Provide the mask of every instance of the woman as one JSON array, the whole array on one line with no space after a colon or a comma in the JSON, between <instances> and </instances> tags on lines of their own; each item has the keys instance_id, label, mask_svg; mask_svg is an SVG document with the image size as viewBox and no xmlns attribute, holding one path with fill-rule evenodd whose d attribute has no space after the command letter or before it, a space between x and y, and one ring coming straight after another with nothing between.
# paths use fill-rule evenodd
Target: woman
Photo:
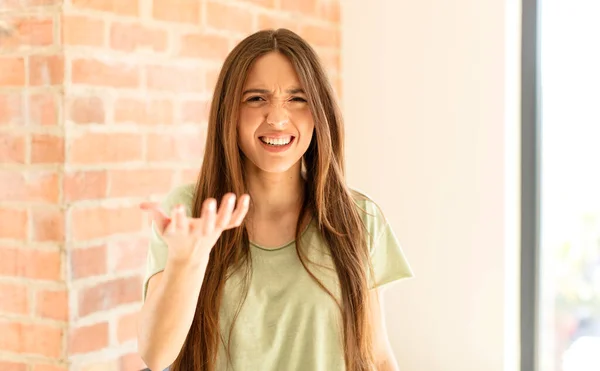
<instances>
[{"instance_id":1,"label":"woman","mask_svg":"<svg viewBox=\"0 0 600 371\"><path fill-rule=\"evenodd\" d=\"M332 89L314 51L304 40L290 30L280 29L276 31L260 31L240 42L227 57L217 82L210 112L205 154L197 184L180 186L171 192L162 205L146 204L141 206L153 214L153 234L148 257L148 269L138 335L140 355L152 370L234 370L337 371L398 370L388 343L380 306L380 287L386 283L410 276L411 272L395 237L376 204L365 196L349 189L344 178L343 127Z\"/></svg>"}]
</instances>

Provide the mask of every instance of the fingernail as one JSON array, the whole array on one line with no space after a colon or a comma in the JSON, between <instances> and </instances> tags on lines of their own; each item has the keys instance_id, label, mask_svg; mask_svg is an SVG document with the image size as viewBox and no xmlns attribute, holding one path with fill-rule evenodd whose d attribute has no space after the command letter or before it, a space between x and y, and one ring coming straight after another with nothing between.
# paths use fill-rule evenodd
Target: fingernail
<instances>
[{"instance_id":1,"label":"fingernail","mask_svg":"<svg viewBox=\"0 0 600 371\"><path fill-rule=\"evenodd\" d=\"M244 202L243 202L245 206L248 206L249 204L250 199L249 197L245 197Z\"/></svg>"},{"instance_id":2,"label":"fingernail","mask_svg":"<svg viewBox=\"0 0 600 371\"><path fill-rule=\"evenodd\" d=\"M234 205L235 201L235 197L230 197L228 201L228 203L230 206Z\"/></svg>"},{"instance_id":3,"label":"fingernail","mask_svg":"<svg viewBox=\"0 0 600 371\"><path fill-rule=\"evenodd\" d=\"M216 201L212 200L210 201L209 201L208 205L208 209L212 211L215 210L216 207L215 202Z\"/></svg>"}]
</instances>

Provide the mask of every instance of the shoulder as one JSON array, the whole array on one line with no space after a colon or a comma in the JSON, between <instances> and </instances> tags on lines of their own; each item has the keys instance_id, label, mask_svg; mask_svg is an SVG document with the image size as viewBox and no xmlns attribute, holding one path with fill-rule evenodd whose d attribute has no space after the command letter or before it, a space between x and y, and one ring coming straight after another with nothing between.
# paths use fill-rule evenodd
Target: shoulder
<instances>
[{"instance_id":1,"label":"shoulder","mask_svg":"<svg viewBox=\"0 0 600 371\"><path fill-rule=\"evenodd\" d=\"M380 206L373 198L366 194L362 192L355 189L351 189L351 193L355 204L363 221L367 223L387 223L383 212Z\"/></svg>"},{"instance_id":2,"label":"shoulder","mask_svg":"<svg viewBox=\"0 0 600 371\"><path fill-rule=\"evenodd\" d=\"M372 198L368 195L360 191L351 188L351 193L355 204L357 208L368 236L367 237L370 242L377 239L386 228L388 223L383 211L379 204Z\"/></svg>"},{"instance_id":3,"label":"shoulder","mask_svg":"<svg viewBox=\"0 0 600 371\"><path fill-rule=\"evenodd\" d=\"M379 205L370 197L358 191L352 191L355 202L358 208L364 223L366 236L366 243L369 251L372 274L369 278L369 287L372 288L380 287L386 284L403 278L412 277L413 273L397 237Z\"/></svg>"},{"instance_id":4,"label":"shoulder","mask_svg":"<svg viewBox=\"0 0 600 371\"><path fill-rule=\"evenodd\" d=\"M165 213L170 213L171 209L178 205L183 205L189 213L191 211L192 205L194 199L195 191L195 184L190 183L188 184L183 184L173 188L164 198L161 204L161 207Z\"/></svg>"}]
</instances>

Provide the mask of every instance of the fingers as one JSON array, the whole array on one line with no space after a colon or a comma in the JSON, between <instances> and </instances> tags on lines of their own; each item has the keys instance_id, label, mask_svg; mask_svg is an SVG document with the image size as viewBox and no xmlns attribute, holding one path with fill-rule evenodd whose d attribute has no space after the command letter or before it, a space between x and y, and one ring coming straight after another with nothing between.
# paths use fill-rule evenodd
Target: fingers
<instances>
[{"instance_id":1,"label":"fingers","mask_svg":"<svg viewBox=\"0 0 600 371\"><path fill-rule=\"evenodd\" d=\"M237 206L230 219L229 224L225 229L229 229L234 228L240 226L249 209L250 197L248 194L243 194L245 195L240 196L238 200Z\"/></svg>"},{"instance_id":2,"label":"fingers","mask_svg":"<svg viewBox=\"0 0 600 371\"><path fill-rule=\"evenodd\" d=\"M181 205L179 205L173 209L172 214L172 218L174 227L176 232L181 233L187 233L189 227L189 223L187 217L185 213L185 208Z\"/></svg>"},{"instance_id":3,"label":"fingers","mask_svg":"<svg viewBox=\"0 0 600 371\"><path fill-rule=\"evenodd\" d=\"M167 226L166 233L171 234L186 234L189 232L190 224L188 219L185 213L185 209L182 205L178 205L171 210L171 223Z\"/></svg>"},{"instance_id":4,"label":"fingers","mask_svg":"<svg viewBox=\"0 0 600 371\"><path fill-rule=\"evenodd\" d=\"M194 227L195 233L204 233L221 232L227 229L231 229L240 225L248 211L250 197L246 194L238 198L237 207L235 207L236 196L232 193L228 193L223 198L217 212L216 209L216 200L211 198L204 201L200 220L195 220L196 225Z\"/></svg>"},{"instance_id":5,"label":"fingers","mask_svg":"<svg viewBox=\"0 0 600 371\"><path fill-rule=\"evenodd\" d=\"M166 228L172 220L162 211L157 203L148 202L144 202L140 204L140 208L145 211L149 212L154 223L155 223L156 227L160 234L163 234Z\"/></svg>"},{"instance_id":6,"label":"fingers","mask_svg":"<svg viewBox=\"0 0 600 371\"><path fill-rule=\"evenodd\" d=\"M236 195L231 193L227 193L223 198L217 216L215 224L215 228L221 231L225 229L229 225L232 214L235 204L236 199Z\"/></svg>"},{"instance_id":7,"label":"fingers","mask_svg":"<svg viewBox=\"0 0 600 371\"><path fill-rule=\"evenodd\" d=\"M213 198L206 199L203 203L200 218L187 218L184 206L178 205L171 210L171 215L167 216L156 203L145 202L140 204L140 208L151 213L154 222L160 234L211 234L216 231L222 232L224 230L234 228L240 226L249 209L249 195L245 194L237 198L237 207L236 204L236 195L232 193L228 193L223 198L217 213L217 201Z\"/></svg>"},{"instance_id":8,"label":"fingers","mask_svg":"<svg viewBox=\"0 0 600 371\"><path fill-rule=\"evenodd\" d=\"M201 224L200 231L205 234L210 234L214 231L215 227L216 211L216 200L213 198L208 198L203 203L201 215Z\"/></svg>"}]
</instances>

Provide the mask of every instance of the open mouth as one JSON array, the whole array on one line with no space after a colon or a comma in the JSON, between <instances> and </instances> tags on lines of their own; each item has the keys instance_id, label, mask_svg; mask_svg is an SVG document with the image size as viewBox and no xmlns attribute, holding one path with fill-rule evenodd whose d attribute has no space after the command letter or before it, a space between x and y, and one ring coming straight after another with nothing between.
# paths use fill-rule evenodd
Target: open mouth
<instances>
[{"instance_id":1,"label":"open mouth","mask_svg":"<svg viewBox=\"0 0 600 371\"><path fill-rule=\"evenodd\" d=\"M292 143L295 138L296 137L290 136L286 137L273 138L267 137L259 137L260 141L269 146L276 147L284 147Z\"/></svg>"}]
</instances>

